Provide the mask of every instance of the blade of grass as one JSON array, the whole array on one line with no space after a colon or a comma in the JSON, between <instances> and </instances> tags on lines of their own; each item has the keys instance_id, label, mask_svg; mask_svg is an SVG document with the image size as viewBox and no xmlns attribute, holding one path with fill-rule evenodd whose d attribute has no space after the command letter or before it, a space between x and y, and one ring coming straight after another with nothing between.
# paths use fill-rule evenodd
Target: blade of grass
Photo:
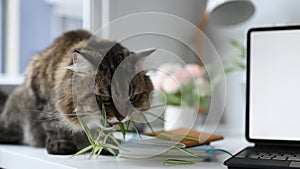
<instances>
[{"instance_id":1,"label":"blade of grass","mask_svg":"<svg viewBox=\"0 0 300 169\"><path fill-rule=\"evenodd\" d=\"M172 138L164 135L153 135L154 137L165 140L172 140Z\"/></svg>"},{"instance_id":2,"label":"blade of grass","mask_svg":"<svg viewBox=\"0 0 300 169\"><path fill-rule=\"evenodd\" d=\"M93 148L93 145L90 145L82 149L70 157L70 158L74 158L72 157L83 154L87 152Z\"/></svg>"},{"instance_id":3,"label":"blade of grass","mask_svg":"<svg viewBox=\"0 0 300 169\"><path fill-rule=\"evenodd\" d=\"M128 130L131 122L131 120L127 120L129 121L126 121L126 130Z\"/></svg>"},{"instance_id":4,"label":"blade of grass","mask_svg":"<svg viewBox=\"0 0 300 169\"><path fill-rule=\"evenodd\" d=\"M105 127L107 124L107 117L105 108L104 104L102 104L102 108L101 112L103 117L103 123Z\"/></svg>"},{"instance_id":5,"label":"blade of grass","mask_svg":"<svg viewBox=\"0 0 300 169\"><path fill-rule=\"evenodd\" d=\"M80 118L79 119L79 120L81 124L83 127L85 133L91 145L94 145L95 143L95 141L92 134L90 130L84 121Z\"/></svg>"},{"instance_id":6,"label":"blade of grass","mask_svg":"<svg viewBox=\"0 0 300 169\"><path fill-rule=\"evenodd\" d=\"M189 140L195 141L199 141L199 138L190 136L180 135L175 135L176 138L184 139Z\"/></svg>"},{"instance_id":7,"label":"blade of grass","mask_svg":"<svg viewBox=\"0 0 300 169\"><path fill-rule=\"evenodd\" d=\"M148 127L150 128L151 132L155 132L154 131L151 125L145 115L142 113L142 115L144 119L145 120Z\"/></svg>"},{"instance_id":8,"label":"blade of grass","mask_svg":"<svg viewBox=\"0 0 300 169\"><path fill-rule=\"evenodd\" d=\"M97 150L97 145L96 144L94 145L93 146L92 150L88 159L90 160L95 153L96 148Z\"/></svg>"},{"instance_id":9,"label":"blade of grass","mask_svg":"<svg viewBox=\"0 0 300 169\"><path fill-rule=\"evenodd\" d=\"M149 108L149 110L160 107L167 105L165 104L159 104L161 105L156 105Z\"/></svg>"},{"instance_id":10,"label":"blade of grass","mask_svg":"<svg viewBox=\"0 0 300 169\"><path fill-rule=\"evenodd\" d=\"M179 135L174 135L173 133L165 131L164 134L149 134L152 136L156 137L160 139L168 140L172 140L173 137L181 139L184 139L194 141L198 141L199 143L199 138L191 136ZM163 135L166 134L168 135Z\"/></svg>"},{"instance_id":11,"label":"blade of grass","mask_svg":"<svg viewBox=\"0 0 300 169\"><path fill-rule=\"evenodd\" d=\"M99 156L102 151L104 147L103 146L99 146L99 148L97 152L96 151L97 157L99 157ZM109 135L105 135L105 136L101 142L101 144L105 144L107 140L108 136Z\"/></svg>"},{"instance_id":12,"label":"blade of grass","mask_svg":"<svg viewBox=\"0 0 300 169\"><path fill-rule=\"evenodd\" d=\"M94 154L95 150L97 147L98 146L94 145L92 150L88 159L92 159L91 158Z\"/></svg>"},{"instance_id":13,"label":"blade of grass","mask_svg":"<svg viewBox=\"0 0 300 169\"><path fill-rule=\"evenodd\" d=\"M118 124L120 128L121 132L123 136L123 140L125 140L126 132L126 130L124 124L122 122L118 122Z\"/></svg>"},{"instance_id":14,"label":"blade of grass","mask_svg":"<svg viewBox=\"0 0 300 169\"><path fill-rule=\"evenodd\" d=\"M103 144L97 145L105 148L111 148L112 149L119 150L120 148L112 144L107 143Z\"/></svg>"},{"instance_id":15,"label":"blade of grass","mask_svg":"<svg viewBox=\"0 0 300 169\"><path fill-rule=\"evenodd\" d=\"M161 117L151 112L147 111L142 113L146 113L161 120L165 122L165 121L166 120Z\"/></svg>"},{"instance_id":16,"label":"blade of grass","mask_svg":"<svg viewBox=\"0 0 300 169\"><path fill-rule=\"evenodd\" d=\"M98 144L98 146L105 148L115 149L116 150L120 150L120 148L112 144L106 143L104 144Z\"/></svg>"},{"instance_id":17,"label":"blade of grass","mask_svg":"<svg viewBox=\"0 0 300 169\"><path fill-rule=\"evenodd\" d=\"M125 130L126 133L134 133L136 131L134 130ZM115 130L115 132L122 132L122 130Z\"/></svg>"},{"instance_id":18,"label":"blade of grass","mask_svg":"<svg viewBox=\"0 0 300 169\"><path fill-rule=\"evenodd\" d=\"M100 147L100 148L97 153L97 157L99 157L103 149L103 147Z\"/></svg>"},{"instance_id":19,"label":"blade of grass","mask_svg":"<svg viewBox=\"0 0 300 169\"><path fill-rule=\"evenodd\" d=\"M98 150L99 150L99 147L97 143L98 143L101 138L101 137L104 133L105 137L104 137L102 142L105 143L106 143L107 137L103 131L104 130L99 130L99 133L96 140L94 142L97 144L94 144L94 146L89 157L90 160L94 154L95 155L96 155Z\"/></svg>"},{"instance_id":20,"label":"blade of grass","mask_svg":"<svg viewBox=\"0 0 300 169\"><path fill-rule=\"evenodd\" d=\"M96 155L97 153L101 147L97 146L95 146L94 154L92 155Z\"/></svg>"},{"instance_id":21,"label":"blade of grass","mask_svg":"<svg viewBox=\"0 0 300 169\"><path fill-rule=\"evenodd\" d=\"M186 160L174 159L166 159L165 161L164 159L163 165L170 164L195 164L195 162Z\"/></svg>"},{"instance_id":22,"label":"blade of grass","mask_svg":"<svg viewBox=\"0 0 300 169\"><path fill-rule=\"evenodd\" d=\"M141 140L142 140L142 138L139 130L136 124L134 124L136 123L132 121L133 129L134 127L135 131L138 135Z\"/></svg>"},{"instance_id":23,"label":"blade of grass","mask_svg":"<svg viewBox=\"0 0 300 169\"><path fill-rule=\"evenodd\" d=\"M108 137L110 137L115 144L119 146L120 144L118 140L113 136L112 135L108 135Z\"/></svg>"},{"instance_id":24,"label":"blade of grass","mask_svg":"<svg viewBox=\"0 0 300 169\"><path fill-rule=\"evenodd\" d=\"M112 156L116 156L116 154L113 149L109 148L107 148L108 151L112 154L114 155Z\"/></svg>"},{"instance_id":25,"label":"blade of grass","mask_svg":"<svg viewBox=\"0 0 300 169\"><path fill-rule=\"evenodd\" d=\"M176 146L172 146L176 149L177 149L182 152L194 157L198 157L198 156L183 148L178 147Z\"/></svg>"}]
</instances>

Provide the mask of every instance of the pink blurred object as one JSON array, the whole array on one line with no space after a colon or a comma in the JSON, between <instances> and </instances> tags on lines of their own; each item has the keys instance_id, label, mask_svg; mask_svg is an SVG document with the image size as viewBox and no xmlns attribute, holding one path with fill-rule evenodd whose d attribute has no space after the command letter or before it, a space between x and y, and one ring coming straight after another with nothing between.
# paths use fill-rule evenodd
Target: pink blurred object
<instances>
[{"instance_id":1,"label":"pink blurred object","mask_svg":"<svg viewBox=\"0 0 300 169\"><path fill-rule=\"evenodd\" d=\"M180 92L181 87L186 85L193 84L195 85L193 86L199 88L203 89L203 87L198 85L197 80L198 82L201 78L203 82L204 80L205 82L204 75L205 73L201 66L197 64L188 64L185 66L183 66L179 64L167 64L163 65L157 70L155 75L152 79L153 84L156 90L161 90L171 94L175 93Z\"/></svg>"},{"instance_id":2,"label":"pink blurred object","mask_svg":"<svg viewBox=\"0 0 300 169\"><path fill-rule=\"evenodd\" d=\"M202 66L200 66L196 64L189 64L185 66L185 68L188 72L187 73L192 75L194 77L192 78L197 78L205 76L204 75L204 73L201 67Z\"/></svg>"}]
</instances>

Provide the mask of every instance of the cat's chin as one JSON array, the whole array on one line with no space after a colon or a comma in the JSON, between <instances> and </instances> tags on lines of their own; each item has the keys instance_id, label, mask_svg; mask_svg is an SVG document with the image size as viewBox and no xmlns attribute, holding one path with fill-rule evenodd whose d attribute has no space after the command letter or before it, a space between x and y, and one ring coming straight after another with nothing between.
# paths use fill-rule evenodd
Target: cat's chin
<instances>
[{"instance_id":1,"label":"cat's chin","mask_svg":"<svg viewBox=\"0 0 300 169\"><path fill-rule=\"evenodd\" d=\"M115 117L113 117L107 120L107 121L109 125L115 125L119 123L119 120Z\"/></svg>"},{"instance_id":2,"label":"cat's chin","mask_svg":"<svg viewBox=\"0 0 300 169\"><path fill-rule=\"evenodd\" d=\"M103 129L105 131L110 131L115 129L115 128L118 124L119 123L113 124L107 123L107 124L105 127L101 122L100 124L98 120L98 123L89 123L88 126L90 129Z\"/></svg>"},{"instance_id":3,"label":"cat's chin","mask_svg":"<svg viewBox=\"0 0 300 169\"><path fill-rule=\"evenodd\" d=\"M116 125L111 125L113 126L107 125L109 126L103 127L104 132L105 131L110 131L115 129Z\"/></svg>"}]
</instances>

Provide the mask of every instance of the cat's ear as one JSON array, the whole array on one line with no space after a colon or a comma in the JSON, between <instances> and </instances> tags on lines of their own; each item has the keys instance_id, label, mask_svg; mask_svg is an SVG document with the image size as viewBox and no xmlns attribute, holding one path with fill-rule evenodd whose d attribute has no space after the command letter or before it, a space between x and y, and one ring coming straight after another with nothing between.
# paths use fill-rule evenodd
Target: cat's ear
<instances>
[{"instance_id":1,"label":"cat's ear","mask_svg":"<svg viewBox=\"0 0 300 169\"><path fill-rule=\"evenodd\" d=\"M147 57L148 56L152 54L152 53L156 51L156 49L148 49L150 50L137 51L139 52L135 53L135 57L134 55L135 59L139 62L137 63L141 63L140 64L144 62L144 61Z\"/></svg>"},{"instance_id":2,"label":"cat's ear","mask_svg":"<svg viewBox=\"0 0 300 169\"><path fill-rule=\"evenodd\" d=\"M96 61L91 60L90 57L88 57L87 53L82 52L79 50L74 50L73 53L72 57L73 61L73 65L67 67L67 69L69 69L75 72L80 73L89 73L95 70Z\"/></svg>"},{"instance_id":3,"label":"cat's ear","mask_svg":"<svg viewBox=\"0 0 300 169\"><path fill-rule=\"evenodd\" d=\"M80 59L83 59L91 64L92 66L97 67L100 61L100 58L98 57L97 56L94 52L93 54L93 51L88 50L84 49L78 50L80 49L75 49L74 52L75 53L79 54L81 58ZM74 62L74 57L73 60ZM78 60L80 61L82 60Z\"/></svg>"}]
</instances>

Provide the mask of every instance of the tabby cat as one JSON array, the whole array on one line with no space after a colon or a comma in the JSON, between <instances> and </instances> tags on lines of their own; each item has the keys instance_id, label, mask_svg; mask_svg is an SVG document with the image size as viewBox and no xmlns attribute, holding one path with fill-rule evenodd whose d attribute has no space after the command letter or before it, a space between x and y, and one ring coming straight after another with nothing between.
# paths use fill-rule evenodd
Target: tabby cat
<instances>
[{"instance_id":1,"label":"tabby cat","mask_svg":"<svg viewBox=\"0 0 300 169\"><path fill-rule=\"evenodd\" d=\"M93 36L89 32L82 30L68 32L57 38L50 47L33 56L26 70L24 83L15 89L13 93L8 97L0 117L0 143L5 144L23 144L38 147L46 147L49 154L71 154L77 152L81 143L75 136L83 133L80 123L79 117L85 120L89 126L94 127L100 126L103 116L101 111L104 105L108 122L108 126L102 127L110 127L130 114L129 109L122 104L116 107L116 103L123 102L117 98L124 98L127 94L130 105L139 110L145 110L150 107L149 98L153 88L150 78L147 76L145 71L136 72L146 56L150 55L154 50L137 53L132 52L117 42L102 40ZM114 74L119 66L122 66L121 73L122 76L116 77L112 87ZM135 75L131 80L126 78L126 73L135 73ZM128 58L134 58L129 62L124 62ZM127 88L122 86L126 86L128 81ZM111 96L115 93L115 97Z\"/></svg>"}]
</instances>

